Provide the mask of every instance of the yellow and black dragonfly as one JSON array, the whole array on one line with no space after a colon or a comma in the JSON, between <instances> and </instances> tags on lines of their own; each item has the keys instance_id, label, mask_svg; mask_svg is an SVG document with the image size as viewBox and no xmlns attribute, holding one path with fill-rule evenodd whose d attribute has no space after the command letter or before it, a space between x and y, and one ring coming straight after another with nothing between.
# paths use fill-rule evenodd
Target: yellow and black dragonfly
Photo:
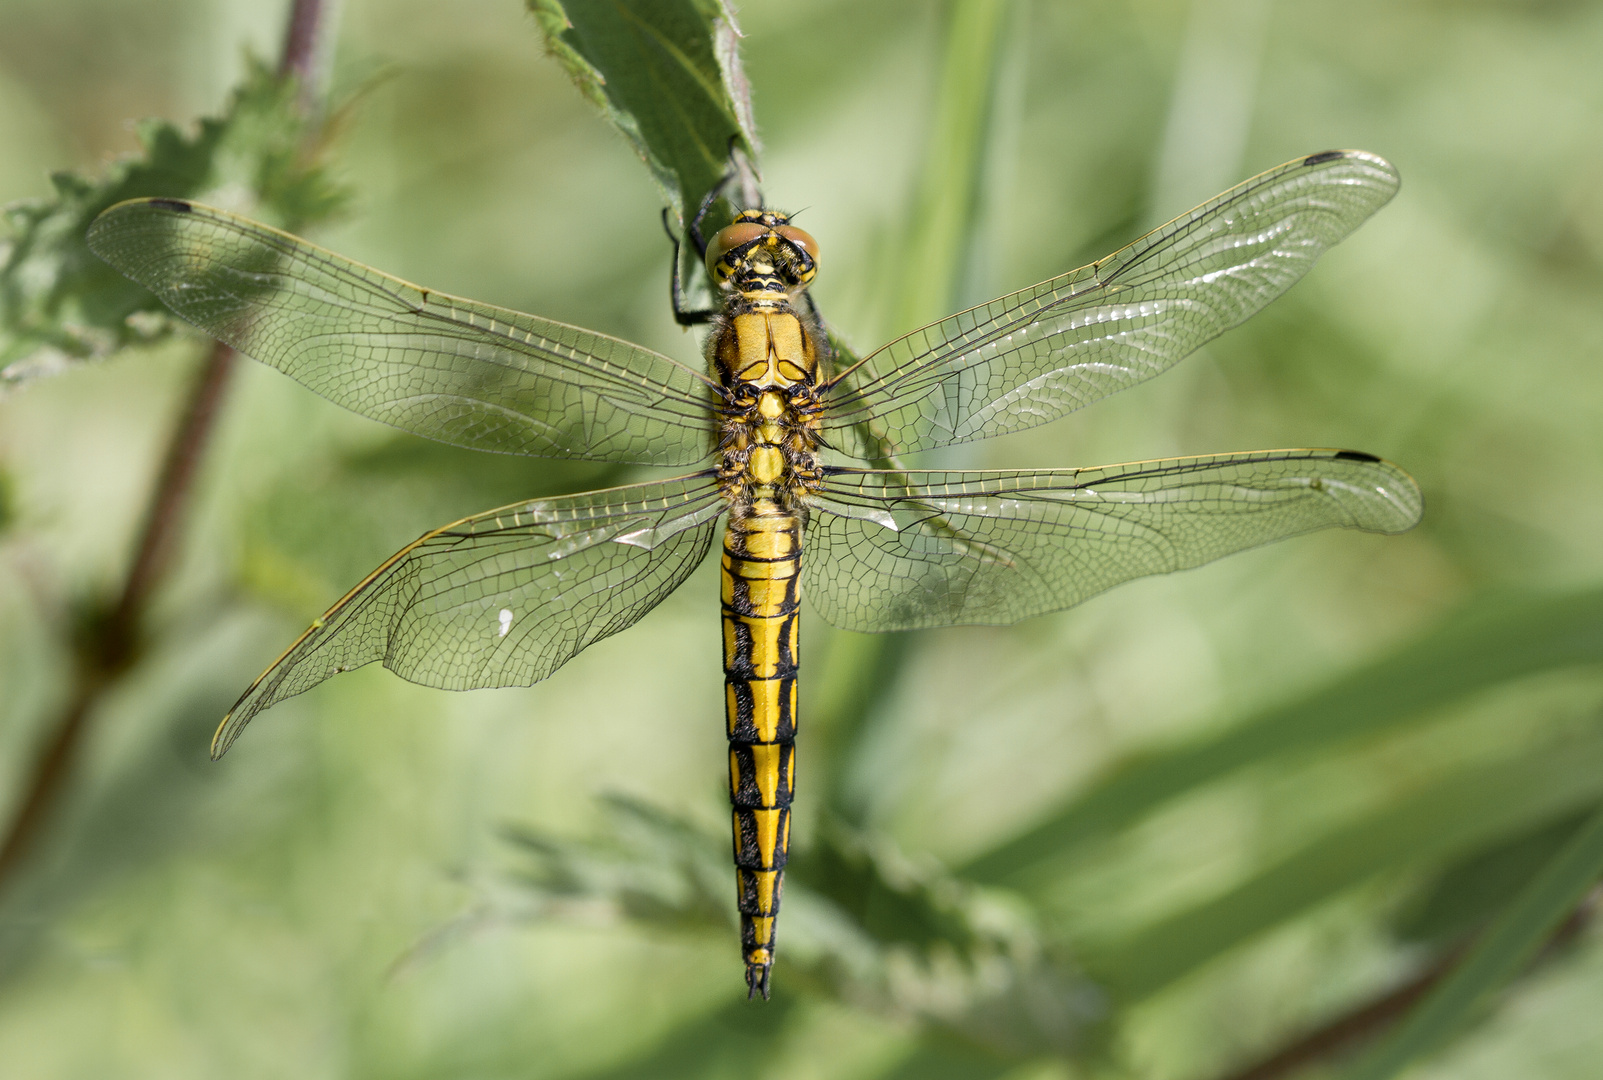
<instances>
[{"instance_id":1,"label":"yellow and black dragonfly","mask_svg":"<svg viewBox=\"0 0 1603 1080\"><path fill-rule=\"evenodd\" d=\"M1418 522L1422 497L1406 472L1365 452L1295 448L1050 470L926 471L858 465L1039 425L1155 375L1269 303L1394 194L1399 180L1391 164L1366 152L1334 151L1297 159L1253 178L1095 263L925 326L852 363L837 363L805 291L818 269L818 245L780 212L744 210L701 251L723 301L709 317L705 371L610 336L416 287L272 228L200 204L170 199L135 200L110 208L89 229L90 248L193 324L348 409L419 435L478 450L698 469L671 479L499 507L428 532L384 562L321 617L243 694L217 731L212 754L220 757L259 712L338 673L376 661L418 684L453 689L535 684L587 646L636 622L689 576L722 531L722 619L737 891L749 993L768 995L793 793L800 597L840 629L872 632L969 624L1003 624L1068 607L1128 579L1196 566L1228 553L1331 525L1394 533Z\"/></svg>"}]
</instances>

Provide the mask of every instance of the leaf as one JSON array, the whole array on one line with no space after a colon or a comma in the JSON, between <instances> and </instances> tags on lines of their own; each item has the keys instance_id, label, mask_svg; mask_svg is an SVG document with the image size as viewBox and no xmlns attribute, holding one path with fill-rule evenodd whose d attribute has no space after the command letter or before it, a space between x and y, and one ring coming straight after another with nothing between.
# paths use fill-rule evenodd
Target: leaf
<instances>
[{"instance_id":1,"label":"leaf","mask_svg":"<svg viewBox=\"0 0 1603 1080\"><path fill-rule=\"evenodd\" d=\"M1485 999L1511 979L1528 963L1559 925L1603 875L1603 808L1599 808L1542 871L1526 886L1456 968L1421 1002L1392 1034L1344 1074L1344 1080L1386 1080L1414 1060L1442 1045L1462 1028Z\"/></svg>"},{"instance_id":2,"label":"leaf","mask_svg":"<svg viewBox=\"0 0 1603 1080\"><path fill-rule=\"evenodd\" d=\"M1411 643L1305 697L1269 709L1219 735L1127 763L1051 817L976 858L959 872L982 883L1014 880L1055 861L1066 848L1126 826L1171 799L1249 765L1287 753L1305 753L1360 736L1377 734L1413 723L1430 711L1497 684L1541 672L1603 660L1603 589L1554 595L1484 600L1466 607Z\"/></svg>"},{"instance_id":3,"label":"leaf","mask_svg":"<svg viewBox=\"0 0 1603 1080\"><path fill-rule=\"evenodd\" d=\"M1087 962L1095 973L1104 974L1129 999L1149 996L1227 950L1382 872L1450 859L1489 841L1501 840L1592 806L1603 796L1603 739L1545 747L1516 760L1460 772L1314 841L1221 896L1174 915Z\"/></svg>"},{"instance_id":4,"label":"leaf","mask_svg":"<svg viewBox=\"0 0 1603 1080\"><path fill-rule=\"evenodd\" d=\"M756 145L749 90L738 56L739 27L724 0L527 0L552 54L567 70L582 94L599 108L633 146L647 166L681 225L727 172L732 144L754 156Z\"/></svg>"},{"instance_id":5,"label":"leaf","mask_svg":"<svg viewBox=\"0 0 1603 1080\"><path fill-rule=\"evenodd\" d=\"M1467 937L1513 900L1514 896L1590 819L1592 807L1555 822L1546 822L1511 839L1503 839L1475 851L1445 869L1394 916L1391 930L1403 942L1446 947Z\"/></svg>"},{"instance_id":6,"label":"leaf","mask_svg":"<svg viewBox=\"0 0 1603 1080\"><path fill-rule=\"evenodd\" d=\"M254 59L222 116L203 119L192 134L166 122L149 121L138 131L143 153L112 165L98 181L61 171L52 177L57 196L14 204L5 211L12 234L0 249L0 383L14 383L165 334L170 328L166 310L154 296L94 256L83 242L87 227L101 211L122 200L144 196L185 197L214 192L214 201L249 202L253 213L295 229L329 217L344 205L349 193L330 179L315 153L305 149L310 125L297 104L295 82L280 78Z\"/></svg>"},{"instance_id":7,"label":"leaf","mask_svg":"<svg viewBox=\"0 0 1603 1080\"><path fill-rule=\"evenodd\" d=\"M1095 1009L1096 997L1076 971L1044 949L1019 904L979 891L946 875L932 862L915 862L898 853L887 840L833 823L821 829L808 850L794 853L785 882L778 977L895 1018L912 1017L975 1046L1010 1054L1061 1053L1073 1044ZM609 916L660 929L733 935L736 922L726 839L636 801L612 798L608 832L589 841L561 840L523 829L508 836L535 858L522 880L537 896L536 916Z\"/></svg>"}]
</instances>

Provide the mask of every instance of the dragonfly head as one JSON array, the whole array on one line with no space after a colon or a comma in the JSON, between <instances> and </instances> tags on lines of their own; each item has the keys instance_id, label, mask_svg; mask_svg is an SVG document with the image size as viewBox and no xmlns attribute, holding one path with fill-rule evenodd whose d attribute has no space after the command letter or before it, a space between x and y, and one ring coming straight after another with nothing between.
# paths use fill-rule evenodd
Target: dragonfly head
<instances>
[{"instance_id":1,"label":"dragonfly head","mask_svg":"<svg viewBox=\"0 0 1603 1080\"><path fill-rule=\"evenodd\" d=\"M817 272L818 249L816 241L806 232L792 225L787 215L769 210L744 210L737 215L733 223L714 235L707 247L706 262L709 272L720 287L743 291L758 283L766 284L776 278L785 292L792 292L807 287Z\"/></svg>"}]
</instances>

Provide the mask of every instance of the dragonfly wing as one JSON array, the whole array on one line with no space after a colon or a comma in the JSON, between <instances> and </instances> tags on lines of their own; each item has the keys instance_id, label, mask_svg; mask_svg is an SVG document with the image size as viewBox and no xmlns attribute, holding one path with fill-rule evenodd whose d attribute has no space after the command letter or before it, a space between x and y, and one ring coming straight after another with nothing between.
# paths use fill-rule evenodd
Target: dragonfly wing
<instances>
[{"instance_id":1,"label":"dragonfly wing","mask_svg":"<svg viewBox=\"0 0 1603 1080\"><path fill-rule=\"evenodd\" d=\"M121 272L152 290L180 317L351 411L450 444L489 451L663 465L692 465L708 457L714 388L702 375L658 353L605 335L420 288L259 223L199 204L168 198L124 202L102 213L87 233L90 249Z\"/></svg>"},{"instance_id":2,"label":"dragonfly wing","mask_svg":"<svg viewBox=\"0 0 1603 1080\"><path fill-rule=\"evenodd\" d=\"M944 472L841 470L831 476L812 505L804 564L804 593L827 621L846 630L880 631L967 624L1004 624L1073 605L1126 580L1195 566L1236 551L1332 525L1387 533L1407 530L1419 520L1423 500L1413 480L1400 468L1372 456L1350 451L1299 449L1160 460L1083 469L992 472Z\"/></svg>"},{"instance_id":3,"label":"dragonfly wing","mask_svg":"<svg viewBox=\"0 0 1603 1080\"><path fill-rule=\"evenodd\" d=\"M1301 278L1324 251L1342 239L1391 198L1400 183L1395 169L1380 157L1357 151L1334 151L1293 161L1254 177L1096 263L925 327L888 344L828 384L825 427L851 446L851 427L869 422L894 452L911 452L985 437L1046 423L1167 369L1209 340L1250 317Z\"/></svg>"},{"instance_id":4,"label":"dragonfly wing","mask_svg":"<svg viewBox=\"0 0 1603 1080\"><path fill-rule=\"evenodd\" d=\"M474 516L426 534L390 558L318 620L239 699L213 738L213 757L220 757L256 714L339 673L376 661L412 681L439 688L462 689L534 684L593 642L629 627L685 580L707 551L725 502L709 473L660 482L519 503Z\"/></svg>"}]
</instances>

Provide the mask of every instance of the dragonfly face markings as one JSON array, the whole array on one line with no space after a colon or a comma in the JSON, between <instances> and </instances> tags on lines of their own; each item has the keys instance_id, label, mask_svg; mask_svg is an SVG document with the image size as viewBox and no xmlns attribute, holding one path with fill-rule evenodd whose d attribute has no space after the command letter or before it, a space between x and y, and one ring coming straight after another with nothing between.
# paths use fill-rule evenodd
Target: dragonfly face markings
<instances>
[{"instance_id":1,"label":"dragonfly face markings","mask_svg":"<svg viewBox=\"0 0 1603 1080\"><path fill-rule=\"evenodd\" d=\"M806 290L818 269L817 243L775 211L747 210L712 238L703 254L724 301L714 313L678 312L681 322L711 321L706 374L620 339L416 287L259 223L181 199L132 200L109 209L89 229L90 248L195 325L351 410L428 438L483 450L655 465L702 465L679 478L503 506L439 528L404 547L337 602L246 690L217 731L212 752L220 757L257 713L338 673L377 660L411 681L451 689L534 684L589 644L632 625L691 574L724 522L720 578L737 894L749 994L768 996L794 786L800 595L835 626L861 631L1009 622L1070 606L1130 578L1196 566L1225 554L1323 527L1402 532L1420 519L1422 498L1406 472L1368 453L1315 449L1259 451L1075 469L946 472L900 469L894 456L1038 425L1157 374L1274 299L1395 193L1398 175L1385 160L1356 150L1300 158L1252 178L1098 262L920 328L837 372ZM855 457L893 466L873 469L838 463Z\"/></svg>"}]
</instances>

